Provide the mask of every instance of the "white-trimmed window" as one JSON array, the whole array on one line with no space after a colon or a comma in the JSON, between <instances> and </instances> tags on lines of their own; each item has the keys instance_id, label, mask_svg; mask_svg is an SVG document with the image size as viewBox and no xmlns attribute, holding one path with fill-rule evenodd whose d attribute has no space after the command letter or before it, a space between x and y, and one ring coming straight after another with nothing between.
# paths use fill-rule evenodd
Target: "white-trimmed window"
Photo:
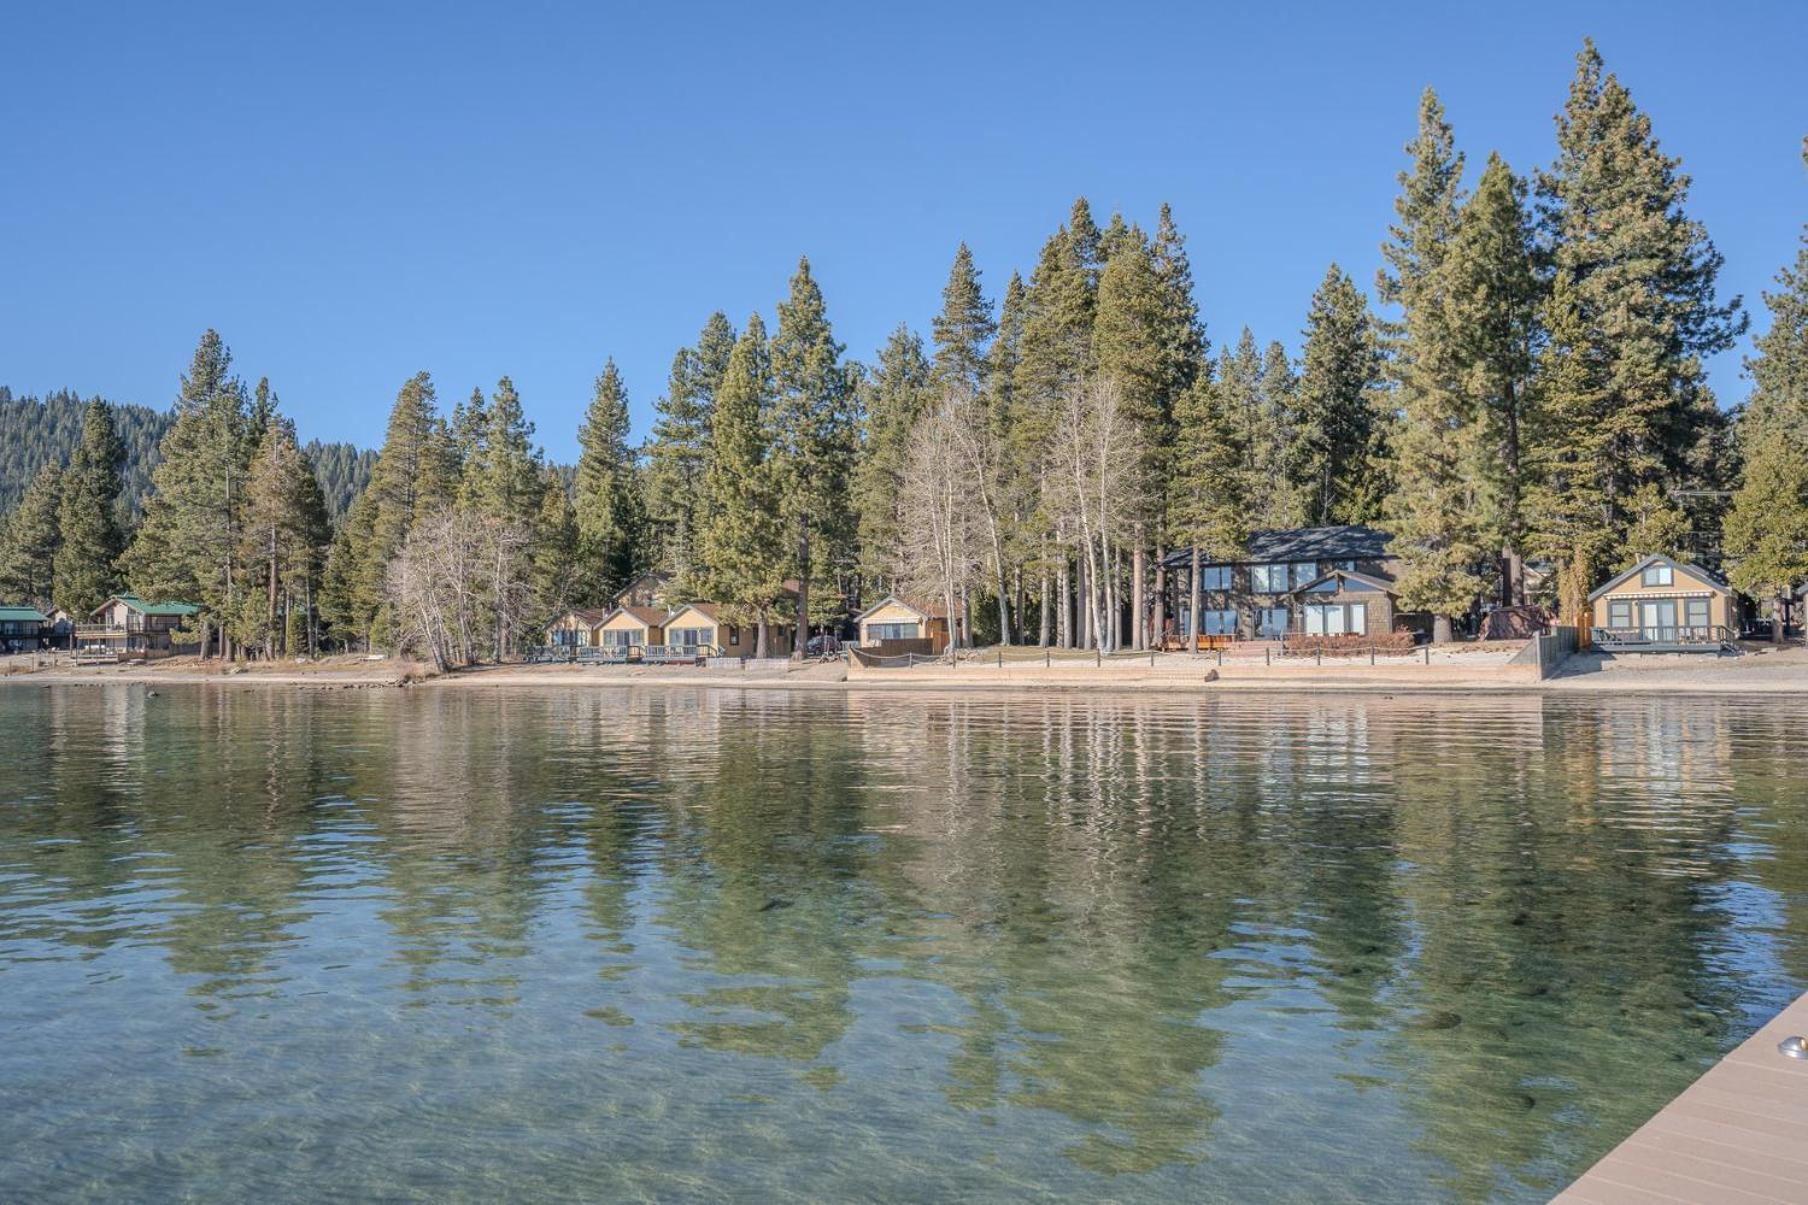
<instances>
[{"instance_id":1,"label":"white-trimmed window","mask_svg":"<svg viewBox=\"0 0 1808 1205\"><path fill-rule=\"evenodd\" d=\"M1366 634L1367 626L1366 619L1367 603L1310 603L1305 606L1305 634L1312 636L1336 636L1350 634L1361 635Z\"/></svg>"},{"instance_id":2,"label":"white-trimmed window","mask_svg":"<svg viewBox=\"0 0 1808 1205\"><path fill-rule=\"evenodd\" d=\"M898 623L876 623L868 625L869 639L876 641L918 639L918 625L914 622L900 622Z\"/></svg>"},{"instance_id":3,"label":"white-trimmed window","mask_svg":"<svg viewBox=\"0 0 1808 1205\"><path fill-rule=\"evenodd\" d=\"M639 630L606 630L602 633L604 647L624 647L639 646L644 644L644 633Z\"/></svg>"},{"instance_id":4,"label":"white-trimmed window","mask_svg":"<svg viewBox=\"0 0 1808 1205\"><path fill-rule=\"evenodd\" d=\"M1665 587L1672 586L1674 582L1672 566L1665 564L1654 564L1644 568L1642 576L1642 584L1646 587Z\"/></svg>"}]
</instances>

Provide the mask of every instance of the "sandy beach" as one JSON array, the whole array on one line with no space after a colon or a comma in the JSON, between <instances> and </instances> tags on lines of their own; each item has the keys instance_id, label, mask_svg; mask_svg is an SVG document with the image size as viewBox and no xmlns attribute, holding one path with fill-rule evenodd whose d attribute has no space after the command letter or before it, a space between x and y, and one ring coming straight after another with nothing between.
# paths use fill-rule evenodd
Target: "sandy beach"
<instances>
[{"instance_id":1,"label":"sandy beach","mask_svg":"<svg viewBox=\"0 0 1808 1205\"><path fill-rule=\"evenodd\" d=\"M907 668L872 669L821 661L789 669L670 666L512 665L474 667L439 675L417 662L344 656L313 661L225 666L180 657L161 662L82 667L18 656L0 661L0 682L37 685L120 684L347 689L406 687L436 689L619 687L820 690L1058 690L1186 693L1264 691L1373 691L1723 694L1808 693L1808 648L1794 644L1780 649L1752 645L1744 656L1660 655L1610 657L1586 652L1571 658L1554 677L1540 681L1531 666L1511 664L1511 651L1460 646L1394 657L1273 661L1232 656L1169 654L1098 661L1081 656L1037 658L1022 651L1001 663L983 653L953 666L940 662Z\"/></svg>"}]
</instances>

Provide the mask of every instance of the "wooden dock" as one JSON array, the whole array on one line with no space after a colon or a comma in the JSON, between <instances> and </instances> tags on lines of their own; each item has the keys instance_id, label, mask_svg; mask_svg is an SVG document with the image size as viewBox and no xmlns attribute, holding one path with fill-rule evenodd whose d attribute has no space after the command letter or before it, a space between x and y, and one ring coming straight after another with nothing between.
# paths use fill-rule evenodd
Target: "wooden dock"
<instances>
[{"instance_id":1,"label":"wooden dock","mask_svg":"<svg viewBox=\"0 0 1808 1205\"><path fill-rule=\"evenodd\" d=\"M1713 1202L1722 1205L1808 1201L1808 1061L1781 1054L1778 1044L1790 1036L1808 1035L1808 994L1804 994L1698 1080L1555 1199L1568 1205L1621 1205L1627 1203Z\"/></svg>"}]
</instances>

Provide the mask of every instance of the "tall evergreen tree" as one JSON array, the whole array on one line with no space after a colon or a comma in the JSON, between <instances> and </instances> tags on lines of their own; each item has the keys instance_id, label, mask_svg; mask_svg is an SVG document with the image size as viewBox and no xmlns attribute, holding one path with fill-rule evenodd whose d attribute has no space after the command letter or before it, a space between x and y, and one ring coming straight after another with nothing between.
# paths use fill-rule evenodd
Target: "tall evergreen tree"
<instances>
[{"instance_id":1,"label":"tall evergreen tree","mask_svg":"<svg viewBox=\"0 0 1808 1205\"><path fill-rule=\"evenodd\" d=\"M123 549L123 539L116 513L121 493L125 448L116 431L110 407L98 398L91 401L85 414L81 441L62 480L58 523L61 541L55 561L56 602L75 616L85 617L107 600L118 584L115 563Z\"/></svg>"},{"instance_id":2,"label":"tall evergreen tree","mask_svg":"<svg viewBox=\"0 0 1808 1205\"><path fill-rule=\"evenodd\" d=\"M1452 639L1452 616L1469 611L1486 585L1477 568L1486 555L1479 519L1479 410L1461 387L1456 334L1449 322L1447 265L1461 214L1463 161L1435 93L1429 87L1421 97L1417 136L1406 148L1412 166L1398 175L1401 191L1395 203L1397 218L1382 249L1385 266L1377 276L1380 300L1400 306L1401 320L1385 325L1386 362L1398 421L1392 433L1389 467L1392 486L1384 512L1394 536L1388 550L1402 561L1398 585L1403 606L1434 615L1434 639L1444 643Z\"/></svg>"},{"instance_id":3,"label":"tall evergreen tree","mask_svg":"<svg viewBox=\"0 0 1808 1205\"><path fill-rule=\"evenodd\" d=\"M650 520L660 530L662 566L681 581L691 576L696 553L698 523L711 507L705 494L713 402L737 337L726 316L718 311L710 316L695 347L681 349L674 358L666 393L657 403L655 421L647 453L646 496Z\"/></svg>"},{"instance_id":4,"label":"tall evergreen tree","mask_svg":"<svg viewBox=\"0 0 1808 1205\"><path fill-rule=\"evenodd\" d=\"M1475 455L1479 494L1478 514L1484 539L1501 554L1503 602L1519 604L1526 602L1522 553L1528 525L1525 504L1527 477L1525 428L1531 376L1537 350L1540 293L1533 262L1529 217L1524 206L1524 186L1497 155L1491 155L1473 196L1465 206L1444 270L1445 327L1452 339L1453 378L1476 425Z\"/></svg>"},{"instance_id":5,"label":"tall evergreen tree","mask_svg":"<svg viewBox=\"0 0 1808 1205\"><path fill-rule=\"evenodd\" d=\"M788 556L780 507L784 491L770 453L769 416L775 399L764 324L755 312L738 339L717 392L712 420L707 490L711 509L700 526L699 541L706 597L727 605L738 619L756 626L755 657L765 657L769 649L769 623L782 593Z\"/></svg>"},{"instance_id":6,"label":"tall evergreen tree","mask_svg":"<svg viewBox=\"0 0 1808 1205\"><path fill-rule=\"evenodd\" d=\"M1260 385L1261 406L1265 421L1252 459L1258 467L1253 522L1258 529L1285 529L1304 523L1300 491L1293 484L1294 467L1299 451L1296 413L1298 378L1284 344L1272 339L1263 352Z\"/></svg>"},{"instance_id":7,"label":"tall evergreen tree","mask_svg":"<svg viewBox=\"0 0 1808 1205\"><path fill-rule=\"evenodd\" d=\"M1746 361L1755 388L1738 427L1745 460L1745 475L1725 521L1725 549L1731 560L1729 576L1733 584L1750 595L1774 599L1773 635L1781 640L1786 598L1808 578L1808 233L1804 234L1793 266L1777 274L1778 289L1763 294L1771 319L1769 328L1754 340L1756 355ZM1804 159L1808 162L1808 142L1804 142Z\"/></svg>"},{"instance_id":8,"label":"tall evergreen tree","mask_svg":"<svg viewBox=\"0 0 1808 1205\"><path fill-rule=\"evenodd\" d=\"M942 309L932 322L932 337L935 347L934 367L937 382L945 389L956 389L977 398L983 395L989 366L988 346L996 331L991 305L982 292L979 273L966 242L959 244L942 296Z\"/></svg>"},{"instance_id":9,"label":"tall evergreen tree","mask_svg":"<svg viewBox=\"0 0 1808 1205\"><path fill-rule=\"evenodd\" d=\"M645 536L634 454L629 445L630 423L628 400L617 366L611 357L595 382L593 397L578 435L581 450L576 471L575 523L578 537L579 597L590 605L598 605L618 592L634 574ZM543 509L542 523L552 515Z\"/></svg>"},{"instance_id":10,"label":"tall evergreen tree","mask_svg":"<svg viewBox=\"0 0 1808 1205\"><path fill-rule=\"evenodd\" d=\"M467 467L462 501L479 512L502 521L531 525L540 510L542 457L532 443L534 424L526 418L521 402L509 376L503 376L492 393L484 422L484 456L474 473Z\"/></svg>"},{"instance_id":11,"label":"tall evergreen tree","mask_svg":"<svg viewBox=\"0 0 1808 1205\"><path fill-rule=\"evenodd\" d=\"M1631 523L1627 502L1646 485L1667 493L1701 484L1721 420L1702 371L1702 359L1729 346L1746 325L1738 300L1717 304L1714 288L1722 260L1703 228L1684 211L1690 180L1660 148L1644 115L1589 41L1584 44L1565 108L1557 118L1558 158L1539 178L1539 229L1552 280L1543 323L1550 336L1540 362L1537 398L1538 489L1533 543L1558 565L1565 606L1577 615L1588 588L1609 563L1639 552L1623 544Z\"/></svg>"},{"instance_id":12,"label":"tall evergreen tree","mask_svg":"<svg viewBox=\"0 0 1808 1205\"><path fill-rule=\"evenodd\" d=\"M1201 568L1205 562L1243 559L1250 533L1248 523L1255 483L1250 467L1247 424L1236 410L1237 398L1204 375L1179 400L1174 470L1168 482L1167 508L1172 535L1178 545L1190 549L1187 624L1189 650L1197 653L1202 611Z\"/></svg>"},{"instance_id":13,"label":"tall evergreen tree","mask_svg":"<svg viewBox=\"0 0 1808 1205\"><path fill-rule=\"evenodd\" d=\"M384 442L367 489L349 514L341 539L336 540L329 566L328 614L344 640L362 638L368 646L388 645L393 635L385 604L388 567L416 525L451 505L458 492L456 456L444 421L437 410L435 389L429 374L421 371L404 384L390 413Z\"/></svg>"},{"instance_id":14,"label":"tall evergreen tree","mask_svg":"<svg viewBox=\"0 0 1808 1205\"><path fill-rule=\"evenodd\" d=\"M774 385L772 465L782 497L782 517L790 536L789 572L798 580L796 656L803 656L810 622L834 620L845 613L842 574L853 569L857 523L850 496L857 434L851 378L841 359L843 347L834 339L823 298L806 257L791 280L789 298L778 306L778 327L769 353Z\"/></svg>"},{"instance_id":15,"label":"tall evergreen tree","mask_svg":"<svg viewBox=\"0 0 1808 1205\"><path fill-rule=\"evenodd\" d=\"M147 502L144 520L120 561L125 579L141 596L197 602L202 608L202 648L209 646L209 634L236 611L240 599L238 565L245 477L251 451L247 443L249 400L241 380L231 374L231 356L217 332L205 332L182 382L176 406L176 420L160 445L161 461L153 476L154 492ZM220 649L227 657L235 654L231 635L225 634Z\"/></svg>"},{"instance_id":16,"label":"tall evergreen tree","mask_svg":"<svg viewBox=\"0 0 1808 1205\"><path fill-rule=\"evenodd\" d=\"M0 545L0 601L48 608L53 605L55 595L54 568L61 541L59 519L63 472L59 464L49 461L38 471L9 518Z\"/></svg>"},{"instance_id":17,"label":"tall evergreen tree","mask_svg":"<svg viewBox=\"0 0 1808 1205\"><path fill-rule=\"evenodd\" d=\"M240 608L230 621L241 644L261 647L266 657L303 652L312 628L311 606L330 535L324 498L312 467L296 440L292 422L276 412L273 402L262 413L263 434L248 468L245 496L243 542L240 558L249 578ZM298 622L287 622L292 612Z\"/></svg>"},{"instance_id":18,"label":"tall evergreen tree","mask_svg":"<svg viewBox=\"0 0 1808 1205\"><path fill-rule=\"evenodd\" d=\"M902 324L894 330L879 353L877 364L861 382L862 452L855 472L853 492L857 512L861 564L866 573L877 578L894 559L899 533L896 520L900 481L909 452L911 432L934 398L933 372L921 339Z\"/></svg>"},{"instance_id":19,"label":"tall evergreen tree","mask_svg":"<svg viewBox=\"0 0 1808 1205\"><path fill-rule=\"evenodd\" d=\"M1367 522L1377 516L1387 488L1384 466L1385 426L1373 399L1382 365L1367 300L1346 273L1333 263L1313 298L1306 329L1302 371L1296 394L1292 479L1299 492L1303 520L1309 525Z\"/></svg>"},{"instance_id":20,"label":"tall evergreen tree","mask_svg":"<svg viewBox=\"0 0 1808 1205\"><path fill-rule=\"evenodd\" d=\"M531 554L532 589L536 614L549 620L574 604L598 605L611 595L596 593L596 554L586 554L579 509L575 507L557 472L549 467L542 471L541 509L533 531ZM630 464L626 510L621 512L631 529L636 521L631 512L637 508L638 487ZM604 375L615 367L610 360Z\"/></svg>"}]
</instances>

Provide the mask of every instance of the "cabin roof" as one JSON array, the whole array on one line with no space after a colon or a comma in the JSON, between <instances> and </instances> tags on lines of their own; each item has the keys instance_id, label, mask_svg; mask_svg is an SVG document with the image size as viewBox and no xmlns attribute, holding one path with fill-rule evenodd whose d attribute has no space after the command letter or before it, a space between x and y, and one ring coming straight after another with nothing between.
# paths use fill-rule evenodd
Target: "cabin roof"
<instances>
[{"instance_id":1,"label":"cabin roof","mask_svg":"<svg viewBox=\"0 0 1808 1205\"><path fill-rule=\"evenodd\" d=\"M607 622L618 614L625 614L639 622L646 627L662 627L667 617L665 613L656 608L640 606L619 606L609 613L602 622Z\"/></svg>"},{"instance_id":2,"label":"cabin roof","mask_svg":"<svg viewBox=\"0 0 1808 1205\"><path fill-rule=\"evenodd\" d=\"M48 617L39 609L26 605L0 605L0 622L37 622L41 624L49 622Z\"/></svg>"},{"instance_id":3,"label":"cabin roof","mask_svg":"<svg viewBox=\"0 0 1808 1205\"><path fill-rule=\"evenodd\" d=\"M1397 593L1396 584L1390 579L1377 575L1342 569L1336 569L1290 592L1295 595L1310 593L1327 583L1335 581L1347 588L1353 586L1359 590L1393 595Z\"/></svg>"},{"instance_id":4,"label":"cabin roof","mask_svg":"<svg viewBox=\"0 0 1808 1205\"><path fill-rule=\"evenodd\" d=\"M569 617L577 619L590 626L596 626L608 618L612 611L604 608L570 608L560 616L560 620Z\"/></svg>"},{"instance_id":5,"label":"cabin roof","mask_svg":"<svg viewBox=\"0 0 1808 1205\"><path fill-rule=\"evenodd\" d=\"M1666 565L1674 571L1689 575L1717 592L1730 594L1730 587L1717 575L1698 565L1673 559L1665 556L1653 554L1645 556L1625 571L1615 576L1589 594L1588 600L1592 603L1653 565Z\"/></svg>"},{"instance_id":6,"label":"cabin roof","mask_svg":"<svg viewBox=\"0 0 1808 1205\"><path fill-rule=\"evenodd\" d=\"M668 617L668 623L675 621L684 612L694 610L712 623L720 624L719 604L711 602L691 602L678 607Z\"/></svg>"},{"instance_id":7,"label":"cabin roof","mask_svg":"<svg viewBox=\"0 0 1808 1205\"><path fill-rule=\"evenodd\" d=\"M111 606L115 602L123 603L131 609L150 616L188 617L199 613L200 607L195 604L169 601L161 602L147 602L135 594L129 593L122 593L113 596L99 607L95 608L93 614L97 614Z\"/></svg>"},{"instance_id":8,"label":"cabin roof","mask_svg":"<svg viewBox=\"0 0 1808 1205\"><path fill-rule=\"evenodd\" d=\"M892 594L887 596L855 616L856 623L890 605L896 604L914 612L924 619L947 619L947 610L945 605L926 601L917 601L901 595Z\"/></svg>"},{"instance_id":9,"label":"cabin roof","mask_svg":"<svg viewBox=\"0 0 1808 1205\"><path fill-rule=\"evenodd\" d=\"M1245 555L1231 559L1202 555L1201 566L1216 567L1237 564L1255 564L1337 560L1379 559L1386 556L1392 533L1359 524L1263 530L1252 534L1247 544ZM1164 565L1172 569L1190 566L1191 548L1178 548L1164 557Z\"/></svg>"}]
</instances>

